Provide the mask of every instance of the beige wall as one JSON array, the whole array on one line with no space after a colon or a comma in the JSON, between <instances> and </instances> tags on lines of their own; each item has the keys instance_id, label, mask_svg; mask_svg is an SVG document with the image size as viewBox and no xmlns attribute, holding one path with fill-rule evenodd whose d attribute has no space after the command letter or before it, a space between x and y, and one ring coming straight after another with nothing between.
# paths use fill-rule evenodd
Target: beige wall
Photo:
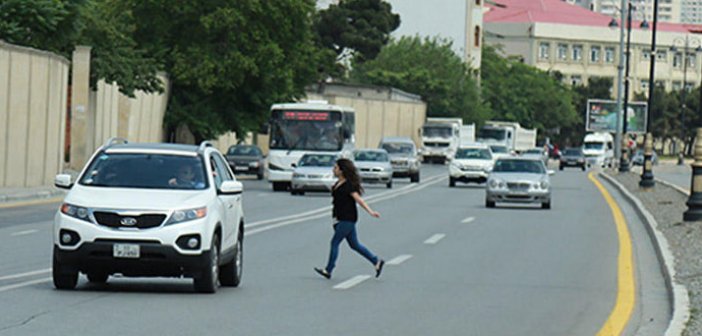
<instances>
[{"instance_id":1,"label":"beige wall","mask_svg":"<svg viewBox=\"0 0 702 336\"><path fill-rule=\"evenodd\" d=\"M55 174L61 170L64 153L64 141L68 86L69 62L64 58L50 53L12 45L0 41L0 187L31 187L52 184Z\"/></svg>"},{"instance_id":2,"label":"beige wall","mask_svg":"<svg viewBox=\"0 0 702 336\"><path fill-rule=\"evenodd\" d=\"M331 104L351 107L355 109L356 115L356 148L376 148L383 136L407 136L412 138L417 145L421 142L418 131L426 118L426 104L422 102L409 102L362 98L309 94L307 99L320 100L326 100Z\"/></svg>"}]
</instances>

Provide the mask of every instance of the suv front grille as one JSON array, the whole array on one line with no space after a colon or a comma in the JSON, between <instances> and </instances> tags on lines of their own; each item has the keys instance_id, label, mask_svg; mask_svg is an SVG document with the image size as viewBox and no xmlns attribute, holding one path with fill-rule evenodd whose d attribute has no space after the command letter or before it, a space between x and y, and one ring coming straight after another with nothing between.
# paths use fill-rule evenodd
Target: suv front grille
<instances>
[{"instance_id":1,"label":"suv front grille","mask_svg":"<svg viewBox=\"0 0 702 336\"><path fill-rule=\"evenodd\" d=\"M160 226L164 221L167 215L163 214L145 214L137 216L123 216L113 212L97 211L93 213L96 220L99 225L115 228L133 228L146 229ZM128 217L136 221L131 225L128 225L123 222L123 219L128 219L125 221L131 222Z\"/></svg>"}]
</instances>

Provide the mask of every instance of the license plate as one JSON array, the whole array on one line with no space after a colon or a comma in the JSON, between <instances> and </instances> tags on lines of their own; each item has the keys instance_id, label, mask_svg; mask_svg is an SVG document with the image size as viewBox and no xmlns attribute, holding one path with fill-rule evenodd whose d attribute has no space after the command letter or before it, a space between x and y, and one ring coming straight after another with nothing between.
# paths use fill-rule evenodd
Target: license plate
<instances>
[{"instance_id":1,"label":"license plate","mask_svg":"<svg viewBox=\"0 0 702 336\"><path fill-rule=\"evenodd\" d=\"M113 244L113 257L118 258L128 258L135 259L140 257L140 246L135 244Z\"/></svg>"},{"instance_id":2,"label":"license plate","mask_svg":"<svg viewBox=\"0 0 702 336\"><path fill-rule=\"evenodd\" d=\"M248 171L248 167L244 166L236 166L235 169L235 171Z\"/></svg>"}]
</instances>

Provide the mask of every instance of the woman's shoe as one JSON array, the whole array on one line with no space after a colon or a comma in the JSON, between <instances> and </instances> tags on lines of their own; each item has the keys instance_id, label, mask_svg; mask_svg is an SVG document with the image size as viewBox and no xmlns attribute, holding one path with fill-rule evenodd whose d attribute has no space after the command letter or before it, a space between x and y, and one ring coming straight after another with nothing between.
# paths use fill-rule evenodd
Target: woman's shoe
<instances>
[{"instance_id":1,"label":"woman's shoe","mask_svg":"<svg viewBox=\"0 0 702 336\"><path fill-rule=\"evenodd\" d=\"M331 274L324 269L318 268L314 268L315 271L320 275L326 278L326 279L330 279L331 278Z\"/></svg>"},{"instance_id":2,"label":"woman's shoe","mask_svg":"<svg viewBox=\"0 0 702 336\"><path fill-rule=\"evenodd\" d=\"M381 259L376 267L376 278L378 278L381 274L383 267L385 263L385 261Z\"/></svg>"}]
</instances>

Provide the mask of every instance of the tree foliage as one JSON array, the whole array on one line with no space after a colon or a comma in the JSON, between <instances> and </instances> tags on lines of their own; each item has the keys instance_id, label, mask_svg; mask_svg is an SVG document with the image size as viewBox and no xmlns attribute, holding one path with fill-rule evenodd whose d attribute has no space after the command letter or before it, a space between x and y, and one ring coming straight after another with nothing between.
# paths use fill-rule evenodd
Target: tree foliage
<instances>
[{"instance_id":1,"label":"tree foliage","mask_svg":"<svg viewBox=\"0 0 702 336\"><path fill-rule=\"evenodd\" d=\"M270 105L275 102L288 101L304 95L304 87L315 80L319 55L313 43L312 19L315 7L313 0L283 0L269 1L247 0L201 0L184 2L175 7L171 0L125 0L138 24L134 34L136 41L154 58L162 61L171 81L172 88L166 121L171 128L185 123L199 140L213 138L228 130L244 131L258 128L267 118Z\"/></svg>"},{"instance_id":2,"label":"tree foliage","mask_svg":"<svg viewBox=\"0 0 702 336\"><path fill-rule=\"evenodd\" d=\"M115 10L119 8L117 0L5 0L0 2L0 38L10 43L21 45L54 52L69 58L76 45L88 45L92 47L91 83L94 88L99 79L104 79L108 82L117 82L122 92L131 96L135 90L139 89L149 92L159 91L162 87L156 75L159 69L158 63L145 55L143 50L138 48L131 36L134 26L134 22L128 11Z\"/></svg>"},{"instance_id":3,"label":"tree foliage","mask_svg":"<svg viewBox=\"0 0 702 336\"><path fill-rule=\"evenodd\" d=\"M475 80L466 64L452 51L450 42L435 38L404 37L397 41L393 41L384 48L375 59L361 64L356 64L351 74L352 80L365 84L391 86L412 93L420 95L427 104L427 116L462 117L465 122L480 122L486 118L485 111L482 106Z\"/></svg>"},{"instance_id":4,"label":"tree foliage","mask_svg":"<svg viewBox=\"0 0 702 336\"><path fill-rule=\"evenodd\" d=\"M555 77L543 71L515 60L505 58L499 55L495 48L487 46L483 48L481 69L482 77L481 83L482 87L483 100L488 108L492 111L492 118L499 120L516 121L528 128L538 128L540 134L547 134L551 130L571 126L578 122L579 118L573 106L572 91Z\"/></svg>"},{"instance_id":5,"label":"tree foliage","mask_svg":"<svg viewBox=\"0 0 702 336\"><path fill-rule=\"evenodd\" d=\"M388 43L390 33L399 27L400 21L399 15L392 13L391 5L383 0L342 0L337 4L332 4L327 9L320 11L315 21L315 28L319 37L319 41L322 46L332 50L339 56L347 50L351 50L355 61L359 63L376 57L384 45Z\"/></svg>"}]
</instances>

